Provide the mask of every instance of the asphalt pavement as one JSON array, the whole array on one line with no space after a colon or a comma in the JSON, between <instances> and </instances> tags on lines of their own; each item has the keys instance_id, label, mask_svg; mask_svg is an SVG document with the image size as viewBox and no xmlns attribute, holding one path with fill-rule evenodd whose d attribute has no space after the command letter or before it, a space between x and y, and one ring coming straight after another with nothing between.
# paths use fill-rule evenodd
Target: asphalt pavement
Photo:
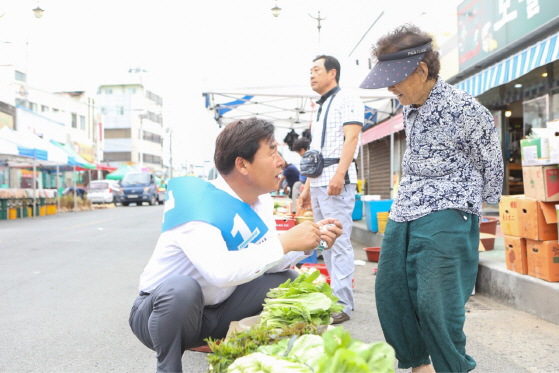
<instances>
[{"instance_id":1,"label":"asphalt pavement","mask_svg":"<svg viewBox=\"0 0 559 373\"><path fill-rule=\"evenodd\" d=\"M143 346L130 331L128 324L129 310L136 296L139 277L157 242L164 206L120 206L116 208L0 222L0 321L0 372L155 372L155 353ZM539 373L559 372L559 363L556 356L559 339L559 326L545 321L535 316L500 305L483 296L474 295L469 303L465 330L468 337L467 351L479 363L476 372ZM355 310L350 321L342 324L352 336L365 342L383 340L374 300L375 263L368 262L362 244L354 242L355 257L366 265L355 266ZM204 372L207 368L206 353L186 352L183 357L184 372Z\"/></svg>"}]
</instances>

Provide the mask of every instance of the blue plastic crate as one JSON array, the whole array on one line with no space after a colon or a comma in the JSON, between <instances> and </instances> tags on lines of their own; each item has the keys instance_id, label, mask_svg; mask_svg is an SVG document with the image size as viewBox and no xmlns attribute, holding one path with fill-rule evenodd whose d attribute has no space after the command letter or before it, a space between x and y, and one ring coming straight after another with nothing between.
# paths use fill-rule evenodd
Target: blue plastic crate
<instances>
[{"instance_id":1,"label":"blue plastic crate","mask_svg":"<svg viewBox=\"0 0 559 373\"><path fill-rule=\"evenodd\" d=\"M373 232L378 232L378 227L377 212L388 212L390 209L393 202L392 198L387 200L382 200L364 201L366 217L367 229Z\"/></svg>"},{"instance_id":2,"label":"blue plastic crate","mask_svg":"<svg viewBox=\"0 0 559 373\"><path fill-rule=\"evenodd\" d=\"M311 263L315 264L318 262L317 259L317 254L316 250L313 250L313 254L311 256L304 259L299 262L300 263Z\"/></svg>"}]
</instances>

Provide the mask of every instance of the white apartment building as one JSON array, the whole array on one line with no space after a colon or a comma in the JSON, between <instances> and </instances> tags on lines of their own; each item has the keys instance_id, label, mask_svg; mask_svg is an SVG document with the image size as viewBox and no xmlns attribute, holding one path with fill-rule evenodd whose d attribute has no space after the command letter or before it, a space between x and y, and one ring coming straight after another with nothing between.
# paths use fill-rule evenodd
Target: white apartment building
<instances>
[{"instance_id":1,"label":"white apartment building","mask_svg":"<svg viewBox=\"0 0 559 373\"><path fill-rule=\"evenodd\" d=\"M82 91L78 92L49 92L28 86L26 73L13 65L0 66L0 102L5 103L4 107L15 107L15 112L10 113L5 110L3 111L1 124L6 125L20 132L36 134L46 140L53 140L70 145L79 154L90 163L99 163L102 156L102 139L99 134L101 116L95 107L94 97Z\"/></svg>"},{"instance_id":2,"label":"white apartment building","mask_svg":"<svg viewBox=\"0 0 559 373\"><path fill-rule=\"evenodd\" d=\"M163 101L161 97L144 87L140 76L131 75L126 82L122 82L118 84L106 84L99 86L96 103L103 117L104 129L104 157L103 162L113 166L118 166L122 164L131 164L143 168L148 167L153 169L156 174L160 174L163 170L163 145L164 129L162 113Z\"/></svg>"}]
</instances>

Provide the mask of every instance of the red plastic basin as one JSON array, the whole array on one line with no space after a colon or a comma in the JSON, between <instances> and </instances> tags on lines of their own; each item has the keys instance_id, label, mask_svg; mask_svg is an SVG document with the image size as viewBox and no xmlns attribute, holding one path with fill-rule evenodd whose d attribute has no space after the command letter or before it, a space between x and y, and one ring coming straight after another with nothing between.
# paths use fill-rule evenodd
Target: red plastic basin
<instances>
[{"instance_id":1,"label":"red plastic basin","mask_svg":"<svg viewBox=\"0 0 559 373\"><path fill-rule=\"evenodd\" d=\"M328 270L326 266L326 264L320 263L303 263L305 264L301 265L301 268L314 268L320 271L320 273L326 276L329 276Z\"/></svg>"},{"instance_id":2,"label":"red plastic basin","mask_svg":"<svg viewBox=\"0 0 559 373\"><path fill-rule=\"evenodd\" d=\"M379 247L367 247L363 249L366 251L366 252L368 260L372 262L378 262L381 248Z\"/></svg>"}]
</instances>

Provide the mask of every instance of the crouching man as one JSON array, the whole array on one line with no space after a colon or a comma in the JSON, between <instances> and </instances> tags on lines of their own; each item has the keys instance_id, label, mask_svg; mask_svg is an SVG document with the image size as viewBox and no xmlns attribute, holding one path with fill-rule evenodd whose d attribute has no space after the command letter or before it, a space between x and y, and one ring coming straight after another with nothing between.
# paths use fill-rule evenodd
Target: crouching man
<instances>
[{"instance_id":1,"label":"crouching man","mask_svg":"<svg viewBox=\"0 0 559 373\"><path fill-rule=\"evenodd\" d=\"M180 177L169 181L162 232L153 254L140 278L139 294L131 310L129 322L133 332L143 344L157 353L157 372L182 372L182 356L185 350L204 345L206 337L224 338L231 322L259 314L262 310L265 297L269 290L298 275L290 268L304 258L310 256L322 238L330 248L342 233L342 225L335 219L328 218L316 223L307 222L298 225L281 235L277 233L273 216L273 203L269 193L276 190L283 161L278 154L273 124L264 120L252 118L237 121L228 125L217 138L214 159L219 175L217 179L207 182L195 177ZM326 224L335 224L324 231L319 228Z\"/></svg>"}]
</instances>

